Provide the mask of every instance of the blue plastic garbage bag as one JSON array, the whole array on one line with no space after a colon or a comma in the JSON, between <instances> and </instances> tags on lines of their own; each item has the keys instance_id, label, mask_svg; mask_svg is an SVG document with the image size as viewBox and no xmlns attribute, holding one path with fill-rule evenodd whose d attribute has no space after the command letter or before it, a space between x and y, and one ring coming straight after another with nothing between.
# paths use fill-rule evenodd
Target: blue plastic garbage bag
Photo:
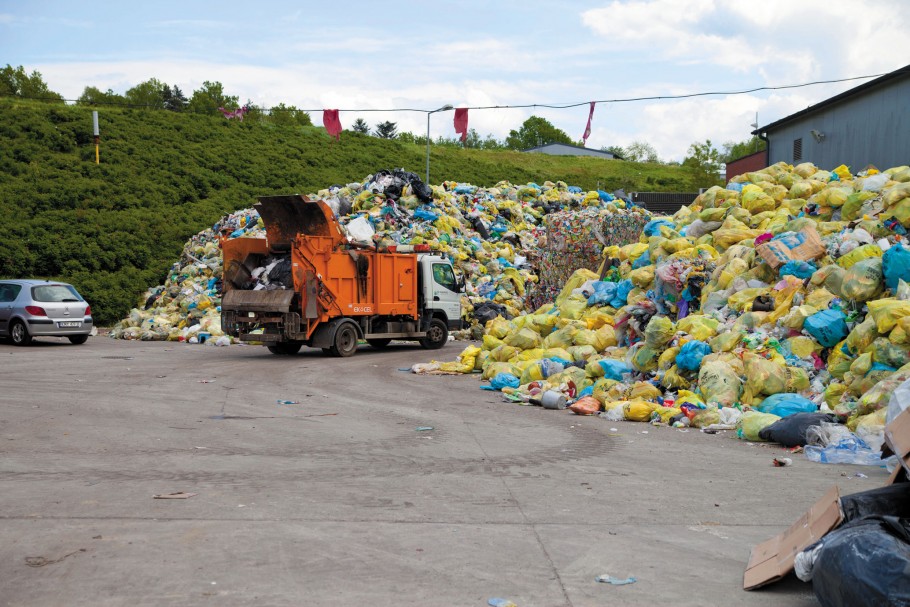
<instances>
[{"instance_id":1,"label":"blue plastic garbage bag","mask_svg":"<svg viewBox=\"0 0 910 607\"><path fill-rule=\"evenodd\" d=\"M604 378L611 379L618 381L622 381L624 374L633 372L633 370L626 362L612 359L604 359L597 362L603 369L605 373Z\"/></svg>"},{"instance_id":2,"label":"blue plastic garbage bag","mask_svg":"<svg viewBox=\"0 0 910 607\"><path fill-rule=\"evenodd\" d=\"M476 190L476 186L470 185L459 185L455 187L455 192L459 194L471 194Z\"/></svg>"},{"instance_id":3,"label":"blue plastic garbage bag","mask_svg":"<svg viewBox=\"0 0 910 607\"><path fill-rule=\"evenodd\" d=\"M807 318L804 323L804 330L814 338L824 347L832 347L847 336L849 332L846 322L846 317L841 311L828 309L818 312Z\"/></svg>"},{"instance_id":4,"label":"blue plastic garbage bag","mask_svg":"<svg viewBox=\"0 0 910 607\"><path fill-rule=\"evenodd\" d=\"M699 370L703 358L712 353L712 349L710 345L705 342L698 340L694 340L686 343L681 348L675 359L677 366L681 369L691 371Z\"/></svg>"},{"instance_id":5,"label":"blue plastic garbage bag","mask_svg":"<svg viewBox=\"0 0 910 607\"><path fill-rule=\"evenodd\" d=\"M632 269L637 269L651 265L650 251L646 251L634 261L632 265Z\"/></svg>"},{"instance_id":6,"label":"blue plastic garbage bag","mask_svg":"<svg viewBox=\"0 0 910 607\"><path fill-rule=\"evenodd\" d=\"M616 295L610 302L610 306L618 309L626 305L628 300L628 296L635 287L631 280L625 279L617 284Z\"/></svg>"},{"instance_id":7,"label":"blue plastic garbage bag","mask_svg":"<svg viewBox=\"0 0 910 607\"><path fill-rule=\"evenodd\" d=\"M780 417L784 417L798 413L810 413L815 412L819 409L816 404L810 400L796 394L788 393L780 393L768 397L761 402L758 406L752 407L763 413L768 413L776 415Z\"/></svg>"},{"instance_id":8,"label":"blue plastic garbage bag","mask_svg":"<svg viewBox=\"0 0 910 607\"><path fill-rule=\"evenodd\" d=\"M422 220L433 221L438 220L439 215L428 210L419 208L414 211L414 218Z\"/></svg>"},{"instance_id":9,"label":"blue plastic garbage bag","mask_svg":"<svg viewBox=\"0 0 910 607\"><path fill-rule=\"evenodd\" d=\"M815 265L806 261L796 260L791 260L784 264L779 270L779 274L782 278L787 275L791 275L803 280L807 279L813 275L817 269Z\"/></svg>"},{"instance_id":10,"label":"blue plastic garbage bag","mask_svg":"<svg viewBox=\"0 0 910 607\"><path fill-rule=\"evenodd\" d=\"M611 300L616 296L617 284L615 283L603 281L597 281L592 284L593 293L588 299L588 306L605 306L610 305Z\"/></svg>"},{"instance_id":11,"label":"blue plastic garbage bag","mask_svg":"<svg viewBox=\"0 0 910 607\"><path fill-rule=\"evenodd\" d=\"M896 244L888 249L883 256L883 273L886 286L894 293L896 293L900 278L910 283L910 249L904 248L902 244Z\"/></svg>"},{"instance_id":12,"label":"blue plastic garbage bag","mask_svg":"<svg viewBox=\"0 0 910 607\"><path fill-rule=\"evenodd\" d=\"M615 197L611 194L602 190L597 190L600 199L605 202L609 202L615 200Z\"/></svg>"},{"instance_id":13,"label":"blue plastic garbage bag","mask_svg":"<svg viewBox=\"0 0 910 607\"><path fill-rule=\"evenodd\" d=\"M658 218L660 219L654 219L650 221L644 226L643 231L646 236L660 236L660 230L663 225L675 230L675 224L668 220Z\"/></svg>"},{"instance_id":14,"label":"blue plastic garbage bag","mask_svg":"<svg viewBox=\"0 0 910 607\"><path fill-rule=\"evenodd\" d=\"M570 193L578 194L583 193L583 191L581 187L577 186L568 186L567 191Z\"/></svg>"},{"instance_id":15,"label":"blue plastic garbage bag","mask_svg":"<svg viewBox=\"0 0 910 607\"><path fill-rule=\"evenodd\" d=\"M520 381L518 377L510 373L499 373L493 377L491 381L491 387L497 390L501 390L506 387L513 388L519 387Z\"/></svg>"},{"instance_id":16,"label":"blue plastic garbage bag","mask_svg":"<svg viewBox=\"0 0 910 607\"><path fill-rule=\"evenodd\" d=\"M562 372L565 368L564 365L551 359L543 359L537 364L539 364L543 378L547 378L552 375Z\"/></svg>"},{"instance_id":17,"label":"blue plastic garbage bag","mask_svg":"<svg viewBox=\"0 0 910 607\"><path fill-rule=\"evenodd\" d=\"M744 184L741 183L731 182L726 185L725 189L732 191L740 192L743 190Z\"/></svg>"}]
</instances>

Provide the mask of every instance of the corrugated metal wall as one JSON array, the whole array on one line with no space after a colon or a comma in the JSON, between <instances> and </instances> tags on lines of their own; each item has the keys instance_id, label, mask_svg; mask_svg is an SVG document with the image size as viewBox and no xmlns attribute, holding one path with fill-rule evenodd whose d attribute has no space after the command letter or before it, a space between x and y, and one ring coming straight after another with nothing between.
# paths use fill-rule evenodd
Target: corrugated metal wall
<instances>
[{"instance_id":1,"label":"corrugated metal wall","mask_svg":"<svg viewBox=\"0 0 910 607\"><path fill-rule=\"evenodd\" d=\"M789 163L812 162L821 168L830 170L841 164L847 164L854 173L871 164L881 169L910 164L910 78L897 81L893 81L785 124L768 132L771 164L782 161ZM802 159L794 159L794 142L801 140ZM825 136L819 140L812 135L812 129Z\"/></svg>"}]
</instances>

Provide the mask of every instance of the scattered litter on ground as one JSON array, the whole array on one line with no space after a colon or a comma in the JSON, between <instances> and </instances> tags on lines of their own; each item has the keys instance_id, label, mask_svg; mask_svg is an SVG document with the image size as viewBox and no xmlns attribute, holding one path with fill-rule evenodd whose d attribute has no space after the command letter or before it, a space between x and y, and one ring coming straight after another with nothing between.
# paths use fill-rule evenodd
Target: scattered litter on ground
<instances>
[{"instance_id":1,"label":"scattered litter on ground","mask_svg":"<svg viewBox=\"0 0 910 607\"><path fill-rule=\"evenodd\" d=\"M153 499L187 499L198 495L197 493L183 492L173 492L175 493L153 495Z\"/></svg>"},{"instance_id":2,"label":"scattered litter on ground","mask_svg":"<svg viewBox=\"0 0 910 607\"><path fill-rule=\"evenodd\" d=\"M601 583L605 583L618 586L621 585L628 585L637 582L636 578L632 576L625 578L618 578L611 576L607 574L596 576L595 581Z\"/></svg>"}]
</instances>

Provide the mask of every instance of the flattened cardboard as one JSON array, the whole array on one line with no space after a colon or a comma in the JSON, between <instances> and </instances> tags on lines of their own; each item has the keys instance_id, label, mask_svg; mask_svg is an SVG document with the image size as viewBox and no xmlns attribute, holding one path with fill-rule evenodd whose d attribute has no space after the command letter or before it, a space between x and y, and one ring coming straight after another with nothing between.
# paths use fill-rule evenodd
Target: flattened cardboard
<instances>
[{"instance_id":1,"label":"flattened cardboard","mask_svg":"<svg viewBox=\"0 0 910 607\"><path fill-rule=\"evenodd\" d=\"M884 432L885 442L892 452L897 455L899 459L904 460L905 464L907 456L910 455L910 409L906 409L889 423L886 427Z\"/></svg>"},{"instance_id":2,"label":"flattened cardboard","mask_svg":"<svg viewBox=\"0 0 910 607\"><path fill-rule=\"evenodd\" d=\"M772 240L756 247L756 251L766 263L776 270L789 261L794 260L811 261L823 256L826 250L814 226L808 225L799 231L805 238L803 243L791 249L780 240Z\"/></svg>"},{"instance_id":3,"label":"flattened cardboard","mask_svg":"<svg viewBox=\"0 0 910 607\"><path fill-rule=\"evenodd\" d=\"M842 522L843 516L840 506L840 497L838 488L834 486L786 531L754 547L744 575L743 586L745 590L752 590L779 580L788 574L793 568L796 555L807 547L816 542Z\"/></svg>"}]
</instances>

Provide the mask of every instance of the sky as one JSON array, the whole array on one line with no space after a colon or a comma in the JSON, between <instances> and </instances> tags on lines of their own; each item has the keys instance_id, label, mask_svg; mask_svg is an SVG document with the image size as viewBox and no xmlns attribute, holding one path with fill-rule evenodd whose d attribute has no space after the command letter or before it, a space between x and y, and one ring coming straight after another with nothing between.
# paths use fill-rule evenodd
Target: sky
<instances>
[{"instance_id":1,"label":"sky","mask_svg":"<svg viewBox=\"0 0 910 607\"><path fill-rule=\"evenodd\" d=\"M575 140L580 140L588 117L588 102L780 86L887 73L910 63L910 14L905 0L617 0L610 1L546 0L319 1L260 1L206 0L139 2L84 0L0 0L0 64L40 71L51 90L75 100L87 85L120 93L151 78L179 86L188 96L206 80L222 82L225 92L265 108L281 103L312 111L314 124L322 124L321 109L338 108L345 129L360 117L372 126L390 119L401 132L426 133L428 111L450 103L456 107L585 104L571 109L469 109L469 127L501 140L532 115L544 117ZM663 160L683 160L690 144L710 139L714 145L750 139L751 123L767 124L868 81L856 81L791 89L673 100L597 103L586 147L626 146L634 141L650 142ZM455 137L452 111L430 115L432 137ZM373 111L399 108L421 110L409 112Z\"/></svg>"}]
</instances>

